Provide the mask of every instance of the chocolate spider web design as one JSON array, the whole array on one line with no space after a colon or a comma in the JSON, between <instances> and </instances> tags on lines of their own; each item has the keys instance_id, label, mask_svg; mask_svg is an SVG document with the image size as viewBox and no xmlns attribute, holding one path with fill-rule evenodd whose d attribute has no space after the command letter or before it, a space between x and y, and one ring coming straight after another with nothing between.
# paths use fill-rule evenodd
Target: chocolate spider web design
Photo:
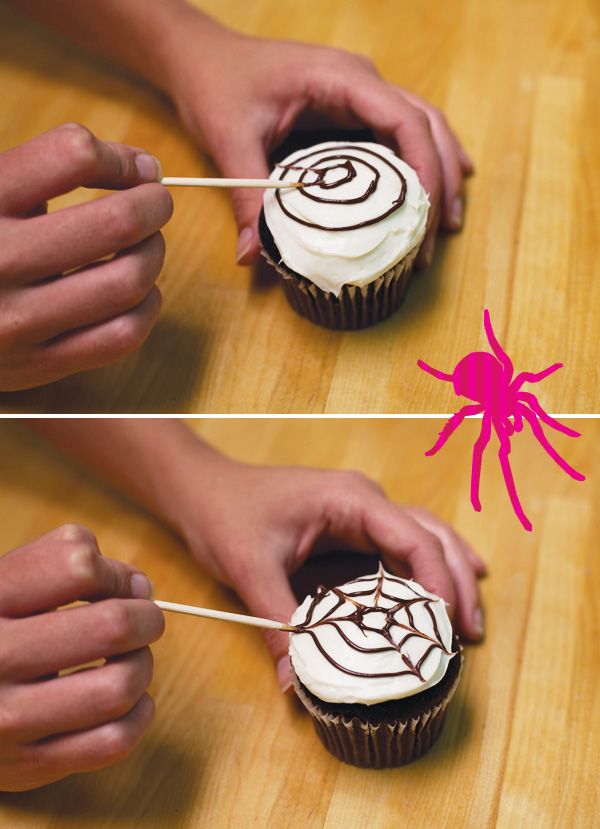
<instances>
[{"instance_id":1,"label":"chocolate spider web design","mask_svg":"<svg viewBox=\"0 0 600 829\"><path fill-rule=\"evenodd\" d=\"M405 581L386 574L380 564L375 587L371 590L361 590L345 593L339 588L328 589L320 585L307 611L305 621L295 626L291 634L309 634L317 648L327 661L345 674L368 678L383 678L415 675L424 683L421 667L432 651L438 649L450 657L454 654L444 646L431 604L435 600L421 594ZM373 673L358 672L343 666L329 655L315 634L314 628L326 625L333 626L340 637L351 649L364 653L381 653L395 651L399 653L407 670ZM388 643L379 647L363 647L352 641L340 626L340 622L353 622L365 636L367 630L382 637ZM432 623L434 637L416 629L411 609L412 605L423 603ZM408 640L415 637L428 641L430 644L415 666L410 657L401 650ZM415 595L411 598L399 599L384 592L383 585L386 576L389 582L402 585ZM316 622L311 621L320 602L329 593L333 593L338 601ZM374 628L364 624L364 616L374 612L385 614L384 628ZM347 601L357 608L346 616L331 617ZM395 627L408 632L399 643L394 642L391 632ZM357 597L363 597L374 595L374 604L370 606L357 601ZM407 614L409 625L398 621L394 615L403 611ZM387 609L379 604L380 597L395 603ZM355 579L352 584L373 580L373 575Z\"/></svg>"}]
</instances>

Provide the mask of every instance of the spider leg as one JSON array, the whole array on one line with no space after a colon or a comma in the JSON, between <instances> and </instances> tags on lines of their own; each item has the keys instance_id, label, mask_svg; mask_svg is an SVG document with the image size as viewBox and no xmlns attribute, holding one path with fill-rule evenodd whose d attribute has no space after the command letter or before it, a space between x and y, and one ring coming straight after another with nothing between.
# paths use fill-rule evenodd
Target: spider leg
<instances>
[{"instance_id":1,"label":"spider leg","mask_svg":"<svg viewBox=\"0 0 600 829\"><path fill-rule=\"evenodd\" d=\"M514 421L513 426L514 432L521 432L523 427L522 415L517 407L513 414Z\"/></svg>"},{"instance_id":2,"label":"spider leg","mask_svg":"<svg viewBox=\"0 0 600 829\"><path fill-rule=\"evenodd\" d=\"M518 403L526 402L542 422L554 429L566 435L574 437L579 437L580 433L559 422L545 411L533 393L527 392L519 392L517 399Z\"/></svg>"},{"instance_id":3,"label":"spider leg","mask_svg":"<svg viewBox=\"0 0 600 829\"><path fill-rule=\"evenodd\" d=\"M509 458L511 449L510 440L504 432L501 427L494 423L500 443L498 455L505 482L514 511L525 530L532 532L532 524L525 514L521 505L516 489Z\"/></svg>"},{"instance_id":4,"label":"spider leg","mask_svg":"<svg viewBox=\"0 0 600 829\"><path fill-rule=\"evenodd\" d=\"M492 417L490 413L486 412L483 417L481 430L473 449L471 484L471 503L476 512L481 512L481 505L479 495L480 479L483 453L489 442L491 435Z\"/></svg>"},{"instance_id":5,"label":"spider leg","mask_svg":"<svg viewBox=\"0 0 600 829\"><path fill-rule=\"evenodd\" d=\"M556 371L563 367L563 363L556 363L539 372L534 373L530 372L520 372L515 378L512 384L511 384L514 391L519 391L524 382L536 383L539 382Z\"/></svg>"},{"instance_id":6,"label":"spider leg","mask_svg":"<svg viewBox=\"0 0 600 829\"><path fill-rule=\"evenodd\" d=\"M460 409L457 413L453 414L445 424L439 434L439 437L434 446L425 453L426 456L431 456L437 453L443 446L451 435L458 427L468 415L472 415L477 414L483 411L483 406L480 404L469 404Z\"/></svg>"},{"instance_id":7,"label":"spider leg","mask_svg":"<svg viewBox=\"0 0 600 829\"><path fill-rule=\"evenodd\" d=\"M522 406L523 417L529 422L534 435L550 457L554 460L556 464L572 478L581 481L585 480L585 476L578 472L572 467L568 463L565 459L561 457L548 440L535 415L524 406Z\"/></svg>"},{"instance_id":8,"label":"spider leg","mask_svg":"<svg viewBox=\"0 0 600 829\"><path fill-rule=\"evenodd\" d=\"M484 313L484 328L488 342L494 354L501 363L508 375L507 382L509 382L514 370L511 359L501 346L498 341L493 332L489 310L485 308Z\"/></svg>"},{"instance_id":9,"label":"spider leg","mask_svg":"<svg viewBox=\"0 0 600 829\"><path fill-rule=\"evenodd\" d=\"M438 379L449 382L453 382L453 376L449 374L443 372L430 366L422 360L418 360L417 365L423 370Z\"/></svg>"}]
</instances>

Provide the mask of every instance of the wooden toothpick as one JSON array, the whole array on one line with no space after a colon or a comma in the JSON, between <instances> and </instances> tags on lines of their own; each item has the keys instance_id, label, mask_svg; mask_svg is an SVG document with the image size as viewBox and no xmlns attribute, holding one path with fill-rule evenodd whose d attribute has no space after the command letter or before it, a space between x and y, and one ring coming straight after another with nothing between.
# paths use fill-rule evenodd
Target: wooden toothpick
<instances>
[{"instance_id":1,"label":"wooden toothpick","mask_svg":"<svg viewBox=\"0 0 600 829\"><path fill-rule=\"evenodd\" d=\"M165 185L174 186L210 187L243 188L273 188L278 189L303 187L304 183L295 181L291 182L267 179L245 179L223 178L205 178L183 177L163 177L160 182Z\"/></svg>"},{"instance_id":2,"label":"wooden toothpick","mask_svg":"<svg viewBox=\"0 0 600 829\"><path fill-rule=\"evenodd\" d=\"M201 617L227 621L259 627L265 628L278 629L285 631L289 631L294 630L294 627L278 621L252 616L222 611L177 603L165 601L156 600L155 604L163 610Z\"/></svg>"}]
</instances>

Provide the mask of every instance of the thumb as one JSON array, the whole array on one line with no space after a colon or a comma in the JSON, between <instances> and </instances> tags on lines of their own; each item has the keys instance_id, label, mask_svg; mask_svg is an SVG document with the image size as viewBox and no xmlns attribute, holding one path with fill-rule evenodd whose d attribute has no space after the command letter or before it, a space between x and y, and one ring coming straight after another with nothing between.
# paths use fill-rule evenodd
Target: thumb
<instances>
[{"instance_id":1,"label":"thumb","mask_svg":"<svg viewBox=\"0 0 600 829\"><path fill-rule=\"evenodd\" d=\"M123 189L160 179L161 173L159 161L145 151L134 147L100 140L88 129L78 124L66 124L36 137L4 154L0 162L0 172L3 190L3 212L21 214L28 212L47 200L71 191L80 186L103 189Z\"/></svg>"},{"instance_id":2,"label":"thumb","mask_svg":"<svg viewBox=\"0 0 600 829\"><path fill-rule=\"evenodd\" d=\"M288 623L298 604L292 592L287 575L281 566L275 564L272 568L251 574L245 583L236 585L236 591L253 615ZM288 651L289 645L289 633L271 629L267 629L262 633L276 668L278 679L282 692L288 691L291 686Z\"/></svg>"},{"instance_id":3,"label":"thumb","mask_svg":"<svg viewBox=\"0 0 600 829\"><path fill-rule=\"evenodd\" d=\"M261 244L258 232L258 220L263 201L263 190L259 188L233 188L231 194L235 218L238 230L238 239L236 253L236 263L245 265L254 262L260 250ZM249 138L246 136L243 143L238 143L237 135L231 142L220 145L213 154L215 160L224 176L234 178L268 178L269 170L264 149L258 136Z\"/></svg>"}]
</instances>

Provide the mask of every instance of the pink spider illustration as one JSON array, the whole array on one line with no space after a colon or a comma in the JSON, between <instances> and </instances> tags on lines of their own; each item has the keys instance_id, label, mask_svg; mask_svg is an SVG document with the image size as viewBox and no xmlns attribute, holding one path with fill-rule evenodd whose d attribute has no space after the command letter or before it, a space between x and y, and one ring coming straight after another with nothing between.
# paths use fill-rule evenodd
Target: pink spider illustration
<instances>
[{"instance_id":1,"label":"pink spider illustration","mask_svg":"<svg viewBox=\"0 0 600 829\"><path fill-rule=\"evenodd\" d=\"M494 335L488 309L484 313L484 329L492 352L473 352L461 359L451 375L440 371L419 360L417 365L435 378L453 383L455 394L477 402L464 406L447 421L433 447L424 454L431 456L437 453L467 416L483 413L481 429L473 449L471 483L471 503L476 511L481 511L479 488L483 453L490 440L493 426L499 440L499 460L513 509L525 529L530 532L533 526L524 512L518 497L509 460L511 448L510 438L516 432L521 432L525 421L529 424L533 434L546 452L560 468L576 480L582 481L586 478L574 469L558 453L547 439L540 422L568 436L579 437L579 433L562 424L544 410L533 393L521 390L524 382L537 383L564 366L556 363L537 373L521 372L513 379L514 368L511 359L502 348Z\"/></svg>"}]
</instances>

